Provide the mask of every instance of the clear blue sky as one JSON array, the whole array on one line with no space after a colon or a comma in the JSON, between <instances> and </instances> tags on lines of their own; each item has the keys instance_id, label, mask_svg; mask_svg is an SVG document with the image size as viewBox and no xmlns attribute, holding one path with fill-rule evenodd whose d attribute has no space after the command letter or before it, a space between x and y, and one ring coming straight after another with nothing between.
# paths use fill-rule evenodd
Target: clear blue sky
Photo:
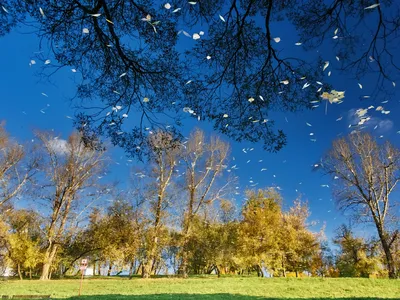
<instances>
[{"instance_id":1,"label":"clear blue sky","mask_svg":"<svg viewBox=\"0 0 400 300\"><path fill-rule=\"evenodd\" d=\"M336 90L346 91L343 104L330 104L326 115L324 105L312 111L301 112L296 114L284 113L273 113L272 117L276 122L276 127L284 130L288 137L288 144L283 150L276 154L265 152L259 144L237 143L231 141L232 153L229 165L238 165L235 173L240 179L239 185L241 194L235 197L239 206L244 200L243 190L256 184L255 188L274 186L279 187L284 198L285 206L289 206L295 198L301 195L303 200L308 201L312 214L311 219L319 222L315 230L326 221L326 235L331 238L333 230L346 219L335 208L331 193L331 180L318 172L312 171L312 167L329 148L333 139L350 132L348 125L354 120L353 116L355 109L382 105L372 99L359 99L372 92L373 78L367 78L361 81L363 88L359 87L358 82L338 73L333 67L336 63L335 54L327 44L316 53L306 53L311 59L319 54L331 64L321 81L331 83ZM5 120L7 130L21 142L33 138L32 129L53 130L65 138L72 130L72 120L67 116L73 116L75 110L71 107L69 98L74 95L74 76L80 76L69 69L64 69L51 78L51 82L43 81L34 74L40 69L38 65L28 66L38 50L38 40L34 35L21 34L29 29L20 28L2 38L0 51L1 63L0 75L1 99L0 120ZM399 102L395 93L383 107L391 112L388 116L375 111L370 112L372 119L366 126L376 136L391 140L396 146L400 144L399 106ZM112 154L114 162L109 176L110 182L116 179L121 182L121 187L125 186L129 179L129 170L136 162L129 162L121 150L113 149ZM302 50L294 45L298 40L289 26L281 25L273 29L281 39L279 46L289 53ZM210 124L189 120L184 123L183 131L186 135L194 126L198 126L211 135L212 132ZM189 38L181 42L182 49L191 45L193 41ZM326 76L329 70L333 71L331 77ZM361 228L360 233L369 229ZM393 87L394 93L399 88ZM262 167L268 170L261 171Z\"/></svg>"}]
</instances>

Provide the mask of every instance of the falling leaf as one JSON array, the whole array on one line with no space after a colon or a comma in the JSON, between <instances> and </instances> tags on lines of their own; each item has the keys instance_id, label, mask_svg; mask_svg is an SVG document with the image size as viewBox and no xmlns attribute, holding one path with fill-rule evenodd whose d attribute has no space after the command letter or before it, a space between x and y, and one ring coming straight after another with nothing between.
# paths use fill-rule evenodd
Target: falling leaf
<instances>
[{"instance_id":1,"label":"falling leaf","mask_svg":"<svg viewBox=\"0 0 400 300\"><path fill-rule=\"evenodd\" d=\"M395 88L396 84L393 80L392 84Z\"/></svg>"},{"instance_id":2,"label":"falling leaf","mask_svg":"<svg viewBox=\"0 0 400 300\"><path fill-rule=\"evenodd\" d=\"M71 69L72 72L75 73L78 71L75 69Z\"/></svg>"},{"instance_id":3,"label":"falling leaf","mask_svg":"<svg viewBox=\"0 0 400 300\"><path fill-rule=\"evenodd\" d=\"M107 19L106 20L107 22L113 25L115 24L111 21L112 20Z\"/></svg>"},{"instance_id":4,"label":"falling leaf","mask_svg":"<svg viewBox=\"0 0 400 300\"><path fill-rule=\"evenodd\" d=\"M150 22L152 18L150 14L147 14L146 17L141 19L143 21L145 21Z\"/></svg>"},{"instance_id":5,"label":"falling leaf","mask_svg":"<svg viewBox=\"0 0 400 300\"><path fill-rule=\"evenodd\" d=\"M284 80L282 81L279 82L285 85L288 85L289 84L289 80Z\"/></svg>"},{"instance_id":6,"label":"falling leaf","mask_svg":"<svg viewBox=\"0 0 400 300\"><path fill-rule=\"evenodd\" d=\"M147 97L146 96L143 100L144 104L145 103L149 102L149 98Z\"/></svg>"},{"instance_id":7,"label":"falling leaf","mask_svg":"<svg viewBox=\"0 0 400 300\"><path fill-rule=\"evenodd\" d=\"M358 83L358 84L361 90L363 88L362 84Z\"/></svg>"},{"instance_id":8,"label":"falling leaf","mask_svg":"<svg viewBox=\"0 0 400 300\"><path fill-rule=\"evenodd\" d=\"M196 2L187 2L192 5L196 5L198 3Z\"/></svg>"},{"instance_id":9,"label":"falling leaf","mask_svg":"<svg viewBox=\"0 0 400 300\"><path fill-rule=\"evenodd\" d=\"M40 7L39 6L39 10L43 18L47 18L46 17L42 8Z\"/></svg>"},{"instance_id":10,"label":"falling leaf","mask_svg":"<svg viewBox=\"0 0 400 300\"><path fill-rule=\"evenodd\" d=\"M255 99L251 97L247 100L251 103L252 103Z\"/></svg>"},{"instance_id":11,"label":"falling leaf","mask_svg":"<svg viewBox=\"0 0 400 300\"><path fill-rule=\"evenodd\" d=\"M196 33L194 34L193 35L193 40L195 40L200 39L200 35Z\"/></svg>"},{"instance_id":12,"label":"falling leaf","mask_svg":"<svg viewBox=\"0 0 400 300\"><path fill-rule=\"evenodd\" d=\"M164 6L165 9L169 10L171 7L170 3L166 3Z\"/></svg>"},{"instance_id":13,"label":"falling leaf","mask_svg":"<svg viewBox=\"0 0 400 300\"><path fill-rule=\"evenodd\" d=\"M175 13L180 11L181 9L182 8L178 8L174 10L173 9L172 13Z\"/></svg>"},{"instance_id":14,"label":"falling leaf","mask_svg":"<svg viewBox=\"0 0 400 300\"><path fill-rule=\"evenodd\" d=\"M47 94L42 92L41 94L46 97L48 97L48 95Z\"/></svg>"},{"instance_id":15,"label":"falling leaf","mask_svg":"<svg viewBox=\"0 0 400 300\"><path fill-rule=\"evenodd\" d=\"M299 46L303 44L300 42L295 43L296 46Z\"/></svg>"},{"instance_id":16,"label":"falling leaf","mask_svg":"<svg viewBox=\"0 0 400 300\"><path fill-rule=\"evenodd\" d=\"M51 60L47 59L44 63L45 65L46 63L46 65L51 63Z\"/></svg>"},{"instance_id":17,"label":"falling leaf","mask_svg":"<svg viewBox=\"0 0 400 300\"><path fill-rule=\"evenodd\" d=\"M375 3L377 4L374 4L370 6L364 8L364 10L372 9L377 7L381 4L379 3Z\"/></svg>"},{"instance_id":18,"label":"falling leaf","mask_svg":"<svg viewBox=\"0 0 400 300\"><path fill-rule=\"evenodd\" d=\"M336 35L339 29L340 28L336 28L335 32L334 30L334 35Z\"/></svg>"},{"instance_id":19,"label":"falling leaf","mask_svg":"<svg viewBox=\"0 0 400 300\"><path fill-rule=\"evenodd\" d=\"M191 80L190 80L186 82L186 85L191 83L193 81Z\"/></svg>"},{"instance_id":20,"label":"falling leaf","mask_svg":"<svg viewBox=\"0 0 400 300\"><path fill-rule=\"evenodd\" d=\"M7 13L9 13L7 9L3 6L2 5L2 9Z\"/></svg>"},{"instance_id":21,"label":"falling leaf","mask_svg":"<svg viewBox=\"0 0 400 300\"><path fill-rule=\"evenodd\" d=\"M312 125L311 124L306 122L306 125L311 127Z\"/></svg>"},{"instance_id":22,"label":"falling leaf","mask_svg":"<svg viewBox=\"0 0 400 300\"><path fill-rule=\"evenodd\" d=\"M303 89L304 89L310 86L310 82L309 84L308 82L304 84L302 88Z\"/></svg>"},{"instance_id":23,"label":"falling leaf","mask_svg":"<svg viewBox=\"0 0 400 300\"><path fill-rule=\"evenodd\" d=\"M259 97L263 102L264 100L264 99L260 94Z\"/></svg>"},{"instance_id":24,"label":"falling leaf","mask_svg":"<svg viewBox=\"0 0 400 300\"><path fill-rule=\"evenodd\" d=\"M208 56L206 57L208 61L209 60L211 59L211 56Z\"/></svg>"},{"instance_id":25,"label":"falling leaf","mask_svg":"<svg viewBox=\"0 0 400 300\"><path fill-rule=\"evenodd\" d=\"M322 85L323 85L323 83L319 81L316 81L317 84Z\"/></svg>"},{"instance_id":26,"label":"falling leaf","mask_svg":"<svg viewBox=\"0 0 400 300\"><path fill-rule=\"evenodd\" d=\"M336 35L331 38L336 39L339 37Z\"/></svg>"},{"instance_id":27,"label":"falling leaf","mask_svg":"<svg viewBox=\"0 0 400 300\"><path fill-rule=\"evenodd\" d=\"M336 56L336 60L339 61L340 60L338 56Z\"/></svg>"},{"instance_id":28,"label":"falling leaf","mask_svg":"<svg viewBox=\"0 0 400 300\"><path fill-rule=\"evenodd\" d=\"M219 17L223 22L227 22L226 21L223 16L219 15Z\"/></svg>"},{"instance_id":29,"label":"falling leaf","mask_svg":"<svg viewBox=\"0 0 400 300\"><path fill-rule=\"evenodd\" d=\"M89 34L89 29L87 28L83 28L82 32L85 34Z\"/></svg>"},{"instance_id":30,"label":"falling leaf","mask_svg":"<svg viewBox=\"0 0 400 300\"><path fill-rule=\"evenodd\" d=\"M188 33L186 31L182 31L182 33L186 36L191 38L192 36Z\"/></svg>"},{"instance_id":31,"label":"falling leaf","mask_svg":"<svg viewBox=\"0 0 400 300\"><path fill-rule=\"evenodd\" d=\"M228 114L224 114L223 117L224 118L228 118Z\"/></svg>"},{"instance_id":32,"label":"falling leaf","mask_svg":"<svg viewBox=\"0 0 400 300\"><path fill-rule=\"evenodd\" d=\"M120 78L126 76L127 75L126 71L125 73L123 73L119 76Z\"/></svg>"},{"instance_id":33,"label":"falling leaf","mask_svg":"<svg viewBox=\"0 0 400 300\"><path fill-rule=\"evenodd\" d=\"M35 60L31 60L30 63L30 65L35 65L36 63L36 61Z\"/></svg>"},{"instance_id":34,"label":"falling leaf","mask_svg":"<svg viewBox=\"0 0 400 300\"><path fill-rule=\"evenodd\" d=\"M272 39L277 43L279 43L281 41L280 37L276 37Z\"/></svg>"},{"instance_id":35,"label":"falling leaf","mask_svg":"<svg viewBox=\"0 0 400 300\"><path fill-rule=\"evenodd\" d=\"M331 76L331 71L329 71L328 74L328 76Z\"/></svg>"},{"instance_id":36,"label":"falling leaf","mask_svg":"<svg viewBox=\"0 0 400 300\"><path fill-rule=\"evenodd\" d=\"M98 13L99 14L89 14L94 17L98 17L102 15Z\"/></svg>"},{"instance_id":37,"label":"falling leaf","mask_svg":"<svg viewBox=\"0 0 400 300\"><path fill-rule=\"evenodd\" d=\"M127 114L123 114L122 116L123 118L127 118L129 116Z\"/></svg>"},{"instance_id":38,"label":"falling leaf","mask_svg":"<svg viewBox=\"0 0 400 300\"><path fill-rule=\"evenodd\" d=\"M323 67L323 71L325 71L325 70L329 65L329 61L326 61Z\"/></svg>"}]
</instances>

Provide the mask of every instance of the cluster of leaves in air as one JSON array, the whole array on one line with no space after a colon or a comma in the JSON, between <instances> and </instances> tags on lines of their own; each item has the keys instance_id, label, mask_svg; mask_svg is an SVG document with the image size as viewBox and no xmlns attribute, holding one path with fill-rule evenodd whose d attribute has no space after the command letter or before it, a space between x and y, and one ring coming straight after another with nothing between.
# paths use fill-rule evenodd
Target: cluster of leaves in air
<instances>
[{"instance_id":1,"label":"cluster of leaves in air","mask_svg":"<svg viewBox=\"0 0 400 300\"><path fill-rule=\"evenodd\" d=\"M0 34L5 35L17 22L24 22L37 28L42 42L46 42L57 63L51 63L48 52L40 54L48 71L55 71L66 65L81 75L77 88L78 108L85 108L77 117L76 126L91 135L107 135L113 142L125 148L134 156L143 150L146 129L167 129L179 136L179 130L174 128L186 112L199 120L211 120L216 129L236 140L262 141L265 149L275 152L287 143L283 131L274 129L274 121L269 119L271 110L295 111L313 107L309 100L319 99L320 86L315 92L311 84L322 81L323 73L320 60L314 59L310 63L299 57L284 54L280 46L285 42L272 30L271 23L286 19L294 24L300 36L300 41L292 44L314 50L332 33L337 57L342 63L341 69L353 71L358 78L371 71L378 74L378 87L382 89L384 81L393 81L393 71L398 70L396 59L391 51L391 44L396 42L397 25L395 13L386 12L378 5L366 6L365 1L352 1L336 0L329 4L314 0L292 1L266 1L247 0L190 2L178 0L167 3L146 0L114 1L97 0L51 1L39 0L34 1L8 0L2 2ZM366 33L356 26L368 18L370 12L378 13L379 20L372 20L374 35L368 38L366 51L355 49ZM191 37L195 45L184 53L179 38ZM133 115L137 118L133 125L126 119ZM23 20L26 15L35 20L33 24ZM199 26L203 29L192 34L187 32ZM386 5L395 5L387 1Z\"/></svg>"}]
</instances>

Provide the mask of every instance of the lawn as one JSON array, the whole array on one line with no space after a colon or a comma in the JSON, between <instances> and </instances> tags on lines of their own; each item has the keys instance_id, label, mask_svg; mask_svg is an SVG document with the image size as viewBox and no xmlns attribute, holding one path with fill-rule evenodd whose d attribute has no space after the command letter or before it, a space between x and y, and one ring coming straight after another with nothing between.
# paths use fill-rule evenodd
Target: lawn
<instances>
[{"instance_id":1,"label":"lawn","mask_svg":"<svg viewBox=\"0 0 400 300\"><path fill-rule=\"evenodd\" d=\"M243 277L226 277L218 278L207 277L203 278L178 279L170 278L163 278L144 280L136 278L131 280L127 279L84 279L81 300L111 300L180 299L184 300L215 299L249 300L264 299L339 299L343 300L358 299L362 300L383 299L400 299L400 280L346 278L330 279L308 278L265 278ZM80 280L70 279L68 280L54 280L46 282L24 280L20 281L16 280L0 281L0 295L35 294L51 294L53 300L62 298L73 299L77 298Z\"/></svg>"}]
</instances>

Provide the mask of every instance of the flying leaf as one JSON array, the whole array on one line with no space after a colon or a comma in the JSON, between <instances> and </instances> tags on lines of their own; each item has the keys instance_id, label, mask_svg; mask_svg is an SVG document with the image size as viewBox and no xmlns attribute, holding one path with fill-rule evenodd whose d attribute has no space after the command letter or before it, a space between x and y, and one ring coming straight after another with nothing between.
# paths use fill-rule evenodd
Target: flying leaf
<instances>
[{"instance_id":1,"label":"flying leaf","mask_svg":"<svg viewBox=\"0 0 400 300\"><path fill-rule=\"evenodd\" d=\"M336 60L339 61L340 60L338 56L336 56Z\"/></svg>"},{"instance_id":2,"label":"flying leaf","mask_svg":"<svg viewBox=\"0 0 400 300\"><path fill-rule=\"evenodd\" d=\"M100 14L89 14L94 17L98 17L102 15Z\"/></svg>"},{"instance_id":3,"label":"flying leaf","mask_svg":"<svg viewBox=\"0 0 400 300\"><path fill-rule=\"evenodd\" d=\"M208 61L209 60L211 59L211 56L208 56L206 57Z\"/></svg>"},{"instance_id":4,"label":"flying leaf","mask_svg":"<svg viewBox=\"0 0 400 300\"><path fill-rule=\"evenodd\" d=\"M40 13L44 19L45 17L46 19L46 17L42 8L40 6L39 8Z\"/></svg>"},{"instance_id":5,"label":"flying leaf","mask_svg":"<svg viewBox=\"0 0 400 300\"><path fill-rule=\"evenodd\" d=\"M228 114L224 114L223 117L224 118L228 118Z\"/></svg>"},{"instance_id":6,"label":"flying leaf","mask_svg":"<svg viewBox=\"0 0 400 300\"><path fill-rule=\"evenodd\" d=\"M336 35L339 29L340 28L336 28L334 32L334 35Z\"/></svg>"},{"instance_id":7,"label":"flying leaf","mask_svg":"<svg viewBox=\"0 0 400 300\"><path fill-rule=\"evenodd\" d=\"M295 43L296 46L299 46L303 44L300 42Z\"/></svg>"},{"instance_id":8,"label":"flying leaf","mask_svg":"<svg viewBox=\"0 0 400 300\"><path fill-rule=\"evenodd\" d=\"M224 22L226 22L223 16L219 15L219 18Z\"/></svg>"},{"instance_id":9,"label":"flying leaf","mask_svg":"<svg viewBox=\"0 0 400 300\"><path fill-rule=\"evenodd\" d=\"M7 13L9 13L7 9L3 6L2 5L2 9Z\"/></svg>"},{"instance_id":10,"label":"flying leaf","mask_svg":"<svg viewBox=\"0 0 400 300\"><path fill-rule=\"evenodd\" d=\"M302 88L303 89L304 89L310 86L310 82L309 84L308 82L304 84Z\"/></svg>"},{"instance_id":11,"label":"flying leaf","mask_svg":"<svg viewBox=\"0 0 400 300\"><path fill-rule=\"evenodd\" d=\"M251 97L247 100L251 103L254 102L255 99Z\"/></svg>"},{"instance_id":12,"label":"flying leaf","mask_svg":"<svg viewBox=\"0 0 400 300\"><path fill-rule=\"evenodd\" d=\"M175 13L180 11L181 9L182 8L178 8L174 10L173 9L172 13Z\"/></svg>"},{"instance_id":13,"label":"flying leaf","mask_svg":"<svg viewBox=\"0 0 400 300\"><path fill-rule=\"evenodd\" d=\"M363 88L362 84L358 83L358 85L360 88L361 90Z\"/></svg>"},{"instance_id":14,"label":"flying leaf","mask_svg":"<svg viewBox=\"0 0 400 300\"><path fill-rule=\"evenodd\" d=\"M107 22L113 25L115 24L111 21L112 20L107 19L106 20Z\"/></svg>"},{"instance_id":15,"label":"flying leaf","mask_svg":"<svg viewBox=\"0 0 400 300\"><path fill-rule=\"evenodd\" d=\"M143 102L147 103L148 101L149 103L149 98L147 97L146 96L143 100Z\"/></svg>"},{"instance_id":16,"label":"flying leaf","mask_svg":"<svg viewBox=\"0 0 400 300\"><path fill-rule=\"evenodd\" d=\"M279 82L285 85L288 85L289 84L289 80L284 80L282 81Z\"/></svg>"},{"instance_id":17,"label":"flying leaf","mask_svg":"<svg viewBox=\"0 0 400 300\"><path fill-rule=\"evenodd\" d=\"M166 3L164 6L165 9L169 10L171 7L170 3Z\"/></svg>"},{"instance_id":18,"label":"flying leaf","mask_svg":"<svg viewBox=\"0 0 400 300\"><path fill-rule=\"evenodd\" d=\"M200 39L200 35L196 33L194 34L193 35L193 40L195 40Z\"/></svg>"},{"instance_id":19,"label":"flying leaf","mask_svg":"<svg viewBox=\"0 0 400 300\"><path fill-rule=\"evenodd\" d=\"M329 65L329 61L326 61L323 67L323 71L325 71L325 70Z\"/></svg>"},{"instance_id":20,"label":"flying leaf","mask_svg":"<svg viewBox=\"0 0 400 300\"><path fill-rule=\"evenodd\" d=\"M381 4L379 3L375 3L377 4L374 4L370 6L364 8L364 10L372 9L377 7Z\"/></svg>"},{"instance_id":21,"label":"flying leaf","mask_svg":"<svg viewBox=\"0 0 400 300\"><path fill-rule=\"evenodd\" d=\"M277 43L279 43L281 41L280 37L276 37L272 39Z\"/></svg>"},{"instance_id":22,"label":"flying leaf","mask_svg":"<svg viewBox=\"0 0 400 300\"><path fill-rule=\"evenodd\" d=\"M196 5L198 3L196 2L187 2L192 5Z\"/></svg>"},{"instance_id":23,"label":"flying leaf","mask_svg":"<svg viewBox=\"0 0 400 300\"><path fill-rule=\"evenodd\" d=\"M89 29L87 28L83 28L82 32L85 34L89 34Z\"/></svg>"},{"instance_id":24,"label":"flying leaf","mask_svg":"<svg viewBox=\"0 0 400 300\"><path fill-rule=\"evenodd\" d=\"M44 63L46 65L51 63L51 60L47 59Z\"/></svg>"}]
</instances>

